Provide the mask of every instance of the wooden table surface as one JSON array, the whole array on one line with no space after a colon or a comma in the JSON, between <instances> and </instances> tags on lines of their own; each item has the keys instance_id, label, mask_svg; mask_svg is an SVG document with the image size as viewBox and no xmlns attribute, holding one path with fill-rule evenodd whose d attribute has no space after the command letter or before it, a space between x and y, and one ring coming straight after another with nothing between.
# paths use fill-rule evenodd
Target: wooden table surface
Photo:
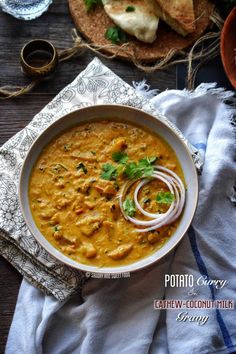
<instances>
[{"instance_id":1,"label":"wooden table surface","mask_svg":"<svg viewBox=\"0 0 236 354\"><path fill-rule=\"evenodd\" d=\"M37 19L32 21L20 21L0 11L0 86L7 85L24 85L30 81L22 75L19 63L19 53L22 46L28 41L34 38L40 38L49 39L58 48L64 48L72 46L71 33L73 23L69 14L68 6L66 0L55 0L47 12ZM37 113L65 86L71 82L87 65L95 55L88 52L80 56L75 57L68 62L62 63L58 69L56 75L49 81L40 84L33 92L18 98L7 100L0 100L0 145L25 126L32 118ZM18 292L21 281L21 277L7 261L0 257L0 353L4 352L5 345L14 310ZM148 84L152 87L162 90L176 88L183 88L185 72L182 67L173 67L169 69L158 73L146 74L138 70L131 64L117 60L110 61L102 59L104 63L123 79L130 84L134 81L141 81L145 76ZM198 81L205 80L212 81L216 81L220 84L225 86L229 85L223 73L221 62L217 59L209 64L199 76Z\"/></svg>"}]
</instances>

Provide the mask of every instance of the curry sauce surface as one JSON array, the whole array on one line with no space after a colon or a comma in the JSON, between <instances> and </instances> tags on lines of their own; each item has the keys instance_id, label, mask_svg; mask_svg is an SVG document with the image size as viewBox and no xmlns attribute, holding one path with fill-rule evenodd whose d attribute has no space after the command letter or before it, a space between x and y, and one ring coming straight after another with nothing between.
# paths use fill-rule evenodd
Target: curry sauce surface
<instances>
[{"instance_id":1,"label":"curry sauce surface","mask_svg":"<svg viewBox=\"0 0 236 354\"><path fill-rule=\"evenodd\" d=\"M48 241L65 255L81 263L101 267L113 267L129 264L146 257L161 247L171 236L177 227L178 221L151 232L139 233L135 230L135 225L125 219L121 213L117 197L126 178L122 173L114 180L105 180L101 177L104 164L118 165L112 159L113 152L125 151L129 160L136 162L143 158L157 156L157 163L174 171L183 181L183 174L176 155L169 145L160 137L136 126L112 121L103 121L85 124L74 127L55 138L41 153L32 171L29 186L29 196L32 213L37 226ZM154 179L148 185L144 186L139 194L139 200L144 209L153 213L167 211L166 206L158 204L156 200L157 192L168 190L164 183ZM129 192L130 197L135 187L134 184ZM140 213L136 212L135 217L139 219Z\"/></svg>"}]
</instances>

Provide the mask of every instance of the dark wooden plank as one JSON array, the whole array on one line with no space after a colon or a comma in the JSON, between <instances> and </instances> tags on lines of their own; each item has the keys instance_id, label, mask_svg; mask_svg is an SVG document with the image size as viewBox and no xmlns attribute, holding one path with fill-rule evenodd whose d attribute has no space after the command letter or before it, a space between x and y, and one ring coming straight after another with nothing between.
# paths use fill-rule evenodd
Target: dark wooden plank
<instances>
[{"instance_id":1,"label":"dark wooden plank","mask_svg":"<svg viewBox=\"0 0 236 354\"><path fill-rule=\"evenodd\" d=\"M1 68L0 75L0 85L11 85L18 84L23 85L29 82L28 78L23 77L21 71L19 63L19 55L21 47L28 41L34 38L39 38L50 39L57 48L64 48L72 46L71 31L74 25L68 13L67 3L64 1L57 1L50 7L50 11L44 14L40 18L33 21L28 21L22 22L4 14L1 14L0 29L0 44L1 48L0 57ZM165 72L146 74L135 68L132 64L115 60L111 61L103 59L104 63L108 66L129 83L133 80L140 80L146 76L148 83L161 89L168 87L171 88L175 87L175 67ZM94 56L90 51L84 54L61 64L56 76L48 84L42 85L33 92L45 92L56 93L72 80L80 71L84 69Z\"/></svg>"},{"instance_id":2,"label":"dark wooden plank","mask_svg":"<svg viewBox=\"0 0 236 354\"><path fill-rule=\"evenodd\" d=\"M24 85L29 83L29 79L23 76L21 70L19 62L19 55L21 47L27 42L34 38L42 38L50 40L58 48L63 49L72 45L71 30L74 26L68 11L67 0L55 0L48 11L39 18L32 21L20 21L0 11L0 86L7 85ZM64 87L72 81L88 64L94 57L93 53L87 52L82 55L74 57L68 62L61 63L55 76L51 79L39 85L33 92L22 97L8 100L0 100L0 145L25 126L32 118L37 113ZM19 287L21 280L21 276L2 258L0 258L0 344L0 353L4 352L5 345L16 302ZM153 88L163 89L176 87L176 72L175 68L158 73L146 74L138 70L130 63L115 60L111 61L103 59L101 60L118 75L131 85L133 81L139 81L146 78L149 85Z\"/></svg>"},{"instance_id":3,"label":"dark wooden plank","mask_svg":"<svg viewBox=\"0 0 236 354\"><path fill-rule=\"evenodd\" d=\"M0 353L4 352L5 345L9 329L9 325L12 319L12 316L14 312L17 296L18 290L21 282L21 278L20 274L16 272L14 268L3 258L0 255L0 267L1 271L0 278L0 287L1 291L0 302Z\"/></svg>"},{"instance_id":4,"label":"dark wooden plank","mask_svg":"<svg viewBox=\"0 0 236 354\"><path fill-rule=\"evenodd\" d=\"M31 121L32 117L40 111L55 95L47 93L45 94L38 94L28 94L24 97L14 99L10 99L2 102L0 100L0 145L1 145L16 133L27 125L27 123Z\"/></svg>"},{"instance_id":5,"label":"dark wooden plank","mask_svg":"<svg viewBox=\"0 0 236 354\"><path fill-rule=\"evenodd\" d=\"M197 87L200 83L205 82L217 82L218 87L223 87L229 90L234 90L234 89L230 83L224 71L224 69L221 60L220 55L215 58L211 60L206 64L208 65L203 65L200 69L197 75L195 83L195 87ZM182 89L186 87L186 83L187 69L186 65L182 64L178 66L177 71L177 87L178 89Z\"/></svg>"}]
</instances>

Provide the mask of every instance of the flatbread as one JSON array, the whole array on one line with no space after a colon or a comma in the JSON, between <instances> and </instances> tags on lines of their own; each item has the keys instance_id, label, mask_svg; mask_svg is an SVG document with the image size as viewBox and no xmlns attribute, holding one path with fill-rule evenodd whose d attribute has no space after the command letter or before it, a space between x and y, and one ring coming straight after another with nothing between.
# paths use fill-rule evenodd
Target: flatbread
<instances>
[{"instance_id":1,"label":"flatbread","mask_svg":"<svg viewBox=\"0 0 236 354\"><path fill-rule=\"evenodd\" d=\"M195 19L193 0L156 0L157 12L160 18L165 21L168 25L178 33L184 36L195 31L196 30Z\"/></svg>"},{"instance_id":2,"label":"flatbread","mask_svg":"<svg viewBox=\"0 0 236 354\"><path fill-rule=\"evenodd\" d=\"M159 26L157 39L151 44L144 43L139 41L133 37L129 38L129 44L126 48L126 50L119 53L118 57L123 59L130 60L132 57L144 62L152 62L158 59L165 57L172 49L181 50L188 47L196 41L203 33L209 24L210 20L209 18L213 11L215 5L209 0L194 0L194 9L196 21L195 20L196 30L192 33L185 37L178 34L167 25L160 22ZM94 11L86 12L83 0L68 0L70 11L76 27L86 39L90 42L101 46L111 44L111 42L104 37L107 28L114 25L111 19L108 17L103 8L98 6ZM107 54L113 54L117 51L113 47L102 51Z\"/></svg>"},{"instance_id":3,"label":"flatbread","mask_svg":"<svg viewBox=\"0 0 236 354\"><path fill-rule=\"evenodd\" d=\"M159 19L156 13L156 0L115 0L101 0L104 6L104 10L114 23L127 33L131 34L141 41L148 43L152 43L156 38ZM125 11L130 8L134 11Z\"/></svg>"}]
</instances>

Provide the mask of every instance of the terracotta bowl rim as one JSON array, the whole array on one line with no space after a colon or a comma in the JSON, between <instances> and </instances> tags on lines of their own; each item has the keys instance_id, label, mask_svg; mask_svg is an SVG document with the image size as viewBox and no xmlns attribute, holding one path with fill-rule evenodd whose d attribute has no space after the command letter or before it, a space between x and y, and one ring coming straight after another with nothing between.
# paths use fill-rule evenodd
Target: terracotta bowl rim
<instances>
[{"instance_id":1,"label":"terracotta bowl rim","mask_svg":"<svg viewBox=\"0 0 236 354\"><path fill-rule=\"evenodd\" d=\"M236 25L236 5L231 11L225 21L224 24L223 28L221 32L220 45L220 50L222 63L226 74L232 86L236 89L236 63L235 66L235 75L232 75L232 71L230 70L227 58L225 55L225 49L227 45L226 38L230 33L230 29L234 21ZM236 47L236 40L235 42L235 49Z\"/></svg>"}]
</instances>

